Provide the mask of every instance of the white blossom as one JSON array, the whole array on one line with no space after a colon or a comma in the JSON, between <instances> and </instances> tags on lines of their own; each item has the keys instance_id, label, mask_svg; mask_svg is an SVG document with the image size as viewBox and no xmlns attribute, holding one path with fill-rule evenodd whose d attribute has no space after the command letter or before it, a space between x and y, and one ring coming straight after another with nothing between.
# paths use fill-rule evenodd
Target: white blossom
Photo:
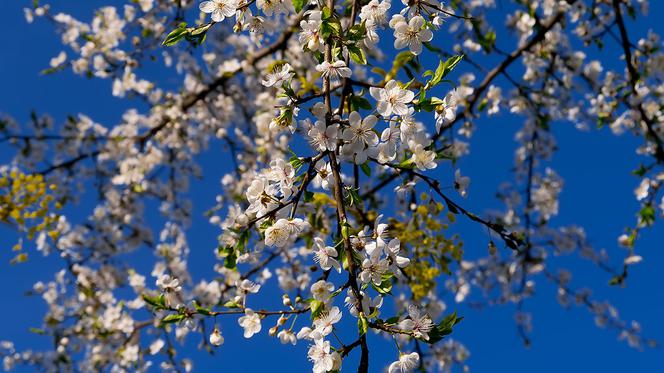
<instances>
[{"instance_id":1,"label":"white blossom","mask_svg":"<svg viewBox=\"0 0 664 373\"><path fill-rule=\"evenodd\" d=\"M398 82L394 80L391 80L386 83L384 88L370 87L370 95L377 101L377 105L376 109L379 114L384 117L388 117L392 114L402 115L406 115L409 113L408 108L408 104L411 103L415 96L413 92L403 89L399 86Z\"/></svg>"},{"instance_id":2,"label":"white blossom","mask_svg":"<svg viewBox=\"0 0 664 373\"><path fill-rule=\"evenodd\" d=\"M320 31L320 20L312 19L304 20L300 22L301 31L299 35L299 42L307 46L308 50L316 51L321 49L323 44L323 40Z\"/></svg>"},{"instance_id":3,"label":"white blossom","mask_svg":"<svg viewBox=\"0 0 664 373\"><path fill-rule=\"evenodd\" d=\"M337 307L333 307L327 312L325 312L316 319L314 321L314 328L313 333L315 339L321 338L326 336L332 332L335 323L339 322L342 316L340 309Z\"/></svg>"},{"instance_id":4,"label":"white blossom","mask_svg":"<svg viewBox=\"0 0 664 373\"><path fill-rule=\"evenodd\" d=\"M333 151L336 149L338 139L337 135L338 127L335 123L328 126L322 121L316 121L315 125L314 125L309 129L308 134L311 145L316 149L320 151L324 151L328 150Z\"/></svg>"},{"instance_id":5,"label":"white blossom","mask_svg":"<svg viewBox=\"0 0 664 373\"><path fill-rule=\"evenodd\" d=\"M359 275L360 279L363 284L372 283L378 287L382 282L382 277L387 271L389 264L386 260L377 258L365 258L362 263L361 269L362 269Z\"/></svg>"},{"instance_id":6,"label":"white blossom","mask_svg":"<svg viewBox=\"0 0 664 373\"><path fill-rule=\"evenodd\" d=\"M466 176L461 176L460 170L458 168L455 172L455 176L454 187L459 193L463 198L467 197L467 189L470 183L470 178Z\"/></svg>"},{"instance_id":7,"label":"white blossom","mask_svg":"<svg viewBox=\"0 0 664 373\"><path fill-rule=\"evenodd\" d=\"M245 311L245 315L239 318L238 321L239 325L244 328L244 338L250 338L261 330L261 322L260 315L256 313L248 307Z\"/></svg>"},{"instance_id":8,"label":"white blossom","mask_svg":"<svg viewBox=\"0 0 664 373\"><path fill-rule=\"evenodd\" d=\"M405 373L412 372L419 364L420 358L418 352L413 352L408 354L400 354L399 360L391 363L388 369L388 373Z\"/></svg>"},{"instance_id":9,"label":"white blossom","mask_svg":"<svg viewBox=\"0 0 664 373\"><path fill-rule=\"evenodd\" d=\"M420 54L422 50L422 43L431 41L433 37L433 32L424 26L424 18L418 15L410 19L407 23L404 21L399 22L394 26L394 34L395 38L394 47L397 49L402 49L408 47L411 52L416 55Z\"/></svg>"},{"instance_id":10,"label":"white blossom","mask_svg":"<svg viewBox=\"0 0 664 373\"><path fill-rule=\"evenodd\" d=\"M377 121L377 117L370 115L362 119L359 113L354 111L349 114L349 126L343 132L342 138L346 141L354 145L364 148L364 146L375 146L378 142L378 136L373 130L374 127Z\"/></svg>"},{"instance_id":11,"label":"white blossom","mask_svg":"<svg viewBox=\"0 0 664 373\"><path fill-rule=\"evenodd\" d=\"M277 336L282 344L286 344L290 343L290 344L294 345L297 343L297 339L295 335L292 331L288 330L281 330L277 335Z\"/></svg>"},{"instance_id":12,"label":"white blossom","mask_svg":"<svg viewBox=\"0 0 664 373\"><path fill-rule=\"evenodd\" d=\"M337 257L338 253L335 248L330 246L326 246L323 240L318 237L314 238L315 255L315 259L319 264L323 270L329 270L334 267L340 274L341 271L341 267L339 263L335 258Z\"/></svg>"},{"instance_id":13,"label":"white blossom","mask_svg":"<svg viewBox=\"0 0 664 373\"><path fill-rule=\"evenodd\" d=\"M430 150L426 150L424 146L420 144L416 144L412 150L413 153L411 159L419 169L422 170L432 169L437 167L437 163L435 161L436 153Z\"/></svg>"},{"instance_id":14,"label":"white blossom","mask_svg":"<svg viewBox=\"0 0 664 373\"><path fill-rule=\"evenodd\" d=\"M398 324L400 329L404 330L411 331L416 338L421 338L425 340L429 339L428 333L433 329L434 325L430 317L426 314L422 314L418 308L413 305L409 305L408 309L408 313L409 317L403 320Z\"/></svg>"},{"instance_id":15,"label":"white blossom","mask_svg":"<svg viewBox=\"0 0 664 373\"><path fill-rule=\"evenodd\" d=\"M314 299L325 302L327 302L332 292L335 288L334 284L330 282L323 280L319 280L311 286L310 291Z\"/></svg>"},{"instance_id":16,"label":"white blossom","mask_svg":"<svg viewBox=\"0 0 664 373\"><path fill-rule=\"evenodd\" d=\"M272 73L267 74L266 78L262 82L263 85L267 87L278 86L285 82L289 80L294 76L294 72L292 70L291 66L287 63L281 66L276 68Z\"/></svg>"},{"instance_id":17,"label":"white blossom","mask_svg":"<svg viewBox=\"0 0 664 373\"><path fill-rule=\"evenodd\" d=\"M308 357L314 364L313 369L313 373L324 373L332 370L335 364L335 360L333 356L332 357L330 342L320 339L316 339L315 344L310 347L308 351Z\"/></svg>"},{"instance_id":18,"label":"white blossom","mask_svg":"<svg viewBox=\"0 0 664 373\"><path fill-rule=\"evenodd\" d=\"M316 66L316 71L321 72L323 77L328 77L332 80L338 81L341 78L349 78L352 73L351 69L346 66L345 62L341 60L338 60L331 63L327 61L324 61L320 64Z\"/></svg>"},{"instance_id":19,"label":"white blossom","mask_svg":"<svg viewBox=\"0 0 664 373\"><path fill-rule=\"evenodd\" d=\"M209 341L211 345L215 346L219 346L223 344L224 342L224 338L221 334L219 328L215 327L209 337Z\"/></svg>"},{"instance_id":20,"label":"white blossom","mask_svg":"<svg viewBox=\"0 0 664 373\"><path fill-rule=\"evenodd\" d=\"M199 8L202 12L207 13L211 13L212 21L217 22L222 22L225 18L234 17L237 9L239 5L239 0L211 0L209 1L204 1L200 3Z\"/></svg>"}]
</instances>

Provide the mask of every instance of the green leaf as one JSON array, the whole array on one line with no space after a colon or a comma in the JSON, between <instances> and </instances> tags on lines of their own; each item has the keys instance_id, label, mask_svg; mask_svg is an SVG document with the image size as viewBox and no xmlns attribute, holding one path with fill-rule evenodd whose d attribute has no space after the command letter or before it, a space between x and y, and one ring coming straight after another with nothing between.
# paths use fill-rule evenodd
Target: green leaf
<instances>
[{"instance_id":1,"label":"green leaf","mask_svg":"<svg viewBox=\"0 0 664 373\"><path fill-rule=\"evenodd\" d=\"M240 308L240 306L237 302L233 301L227 301L223 306L223 307L230 308Z\"/></svg>"},{"instance_id":2,"label":"green leaf","mask_svg":"<svg viewBox=\"0 0 664 373\"><path fill-rule=\"evenodd\" d=\"M305 0L293 0L292 3L296 12L298 13L301 12L304 7L305 3Z\"/></svg>"},{"instance_id":3,"label":"green leaf","mask_svg":"<svg viewBox=\"0 0 664 373\"><path fill-rule=\"evenodd\" d=\"M174 323L182 321L186 316L183 314L170 314L161 319L161 325L165 324Z\"/></svg>"},{"instance_id":4,"label":"green leaf","mask_svg":"<svg viewBox=\"0 0 664 373\"><path fill-rule=\"evenodd\" d=\"M339 288L332 293L331 294L329 297L330 298L336 297L338 295L342 292L343 288L341 287Z\"/></svg>"},{"instance_id":5,"label":"green leaf","mask_svg":"<svg viewBox=\"0 0 664 373\"><path fill-rule=\"evenodd\" d=\"M384 81L388 81L397 75L398 71L406 65L410 61L414 59L416 55L409 51L405 51L399 53L395 58L391 70L386 75Z\"/></svg>"},{"instance_id":6,"label":"green leaf","mask_svg":"<svg viewBox=\"0 0 664 373\"><path fill-rule=\"evenodd\" d=\"M398 164L399 168L404 168L411 169L415 166L413 161L412 158L407 158Z\"/></svg>"},{"instance_id":7,"label":"green leaf","mask_svg":"<svg viewBox=\"0 0 664 373\"><path fill-rule=\"evenodd\" d=\"M311 53L313 54L318 63L322 63L324 60L324 56L322 52L318 51L312 51Z\"/></svg>"},{"instance_id":8,"label":"green leaf","mask_svg":"<svg viewBox=\"0 0 664 373\"><path fill-rule=\"evenodd\" d=\"M362 336L366 334L369 328L368 321L363 312L359 312L358 323L358 330L359 336Z\"/></svg>"},{"instance_id":9,"label":"green leaf","mask_svg":"<svg viewBox=\"0 0 664 373\"><path fill-rule=\"evenodd\" d=\"M648 226L652 225L655 221L656 217L656 212L654 208L651 204L646 204L639 212L639 216L641 221Z\"/></svg>"},{"instance_id":10,"label":"green leaf","mask_svg":"<svg viewBox=\"0 0 664 373\"><path fill-rule=\"evenodd\" d=\"M478 111L481 112L485 109L488 104L488 101L485 97L480 103L478 106Z\"/></svg>"},{"instance_id":11,"label":"green leaf","mask_svg":"<svg viewBox=\"0 0 664 373\"><path fill-rule=\"evenodd\" d=\"M642 177L645 175L648 170L642 163L637 170L632 171L632 174L637 176Z\"/></svg>"},{"instance_id":12,"label":"green leaf","mask_svg":"<svg viewBox=\"0 0 664 373\"><path fill-rule=\"evenodd\" d=\"M179 24L179 26L168 34L165 39L162 43L162 45L167 46L171 46L176 44L183 38L188 34L187 28L187 24L183 22Z\"/></svg>"},{"instance_id":13,"label":"green leaf","mask_svg":"<svg viewBox=\"0 0 664 373\"><path fill-rule=\"evenodd\" d=\"M376 291L382 295L390 294L393 285L391 280L389 278L387 279L383 279L380 285L375 285L372 281L372 286Z\"/></svg>"},{"instance_id":14,"label":"green leaf","mask_svg":"<svg viewBox=\"0 0 664 373\"><path fill-rule=\"evenodd\" d=\"M357 205L362 203L361 197L358 193L359 188L358 190L352 187L347 187L348 192L349 205L352 206Z\"/></svg>"},{"instance_id":15,"label":"green leaf","mask_svg":"<svg viewBox=\"0 0 664 373\"><path fill-rule=\"evenodd\" d=\"M208 23L197 27L193 29L188 29L188 34L185 36L187 40L196 45L200 45L204 42L206 38L207 32L212 25L212 23Z\"/></svg>"},{"instance_id":16,"label":"green leaf","mask_svg":"<svg viewBox=\"0 0 664 373\"><path fill-rule=\"evenodd\" d=\"M321 24L321 35L324 40L326 40L332 35L337 35L337 36L341 35L342 28L339 20L335 18L331 18L324 20Z\"/></svg>"},{"instance_id":17,"label":"green leaf","mask_svg":"<svg viewBox=\"0 0 664 373\"><path fill-rule=\"evenodd\" d=\"M393 316L384 321L384 324L389 325L393 325L399 322L400 318L399 316Z\"/></svg>"},{"instance_id":18,"label":"green leaf","mask_svg":"<svg viewBox=\"0 0 664 373\"><path fill-rule=\"evenodd\" d=\"M429 333L429 339L424 341L430 344L433 344L441 340L446 336L452 333L453 327L461 321L464 317L457 317L456 311L446 317L432 329Z\"/></svg>"},{"instance_id":19,"label":"green leaf","mask_svg":"<svg viewBox=\"0 0 664 373\"><path fill-rule=\"evenodd\" d=\"M440 61L438 66L432 78L426 83L425 89L429 89L434 86L441 82L441 80L451 72L462 59L464 55L456 55L449 58L445 61Z\"/></svg>"},{"instance_id":20,"label":"green leaf","mask_svg":"<svg viewBox=\"0 0 664 373\"><path fill-rule=\"evenodd\" d=\"M347 49L352 60L357 63L362 65L366 65L367 64L367 60L364 51L360 48L354 45L349 45L348 44Z\"/></svg>"},{"instance_id":21,"label":"green leaf","mask_svg":"<svg viewBox=\"0 0 664 373\"><path fill-rule=\"evenodd\" d=\"M360 109L369 110L373 108L370 102L366 99L362 97L354 95L349 96L349 102L351 106L351 111L356 111Z\"/></svg>"},{"instance_id":22,"label":"green leaf","mask_svg":"<svg viewBox=\"0 0 664 373\"><path fill-rule=\"evenodd\" d=\"M614 286L623 284L625 277L621 274L614 276L610 279L608 283L610 286Z\"/></svg>"},{"instance_id":23,"label":"green leaf","mask_svg":"<svg viewBox=\"0 0 664 373\"><path fill-rule=\"evenodd\" d=\"M200 314L207 316L211 315L211 311L210 309L201 307L197 302L194 302L194 306L197 313Z\"/></svg>"},{"instance_id":24,"label":"green leaf","mask_svg":"<svg viewBox=\"0 0 664 373\"><path fill-rule=\"evenodd\" d=\"M437 47L433 45L429 42L424 42L423 45L429 50L433 52L440 53L444 52L443 51L442 49Z\"/></svg>"},{"instance_id":25,"label":"green leaf","mask_svg":"<svg viewBox=\"0 0 664 373\"><path fill-rule=\"evenodd\" d=\"M33 333L41 335L45 335L47 334L45 330L38 328L32 327L28 330L32 333Z\"/></svg>"},{"instance_id":26,"label":"green leaf","mask_svg":"<svg viewBox=\"0 0 664 373\"><path fill-rule=\"evenodd\" d=\"M436 159L444 159L453 160L453 156L450 154L449 149L446 148L441 150L436 153Z\"/></svg>"},{"instance_id":27,"label":"green leaf","mask_svg":"<svg viewBox=\"0 0 664 373\"><path fill-rule=\"evenodd\" d=\"M350 225L346 222L348 221L344 221L342 224L341 232L344 239L349 239L350 235Z\"/></svg>"},{"instance_id":28,"label":"green leaf","mask_svg":"<svg viewBox=\"0 0 664 373\"><path fill-rule=\"evenodd\" d=\"M208 31L212 24L210 23L211 24L207 24L200 26L196 27L195 29L191 30L189 34L192 36L197 36L202 34Z\"/></svg>"},{"instance_id":29,"label":"green leaf","mask_svg":"<svg viewBox=\"0 0 664 373\"><path fill-rule=\"evenodd\" d=\"M57 66L50 68L45 69L40 72L40 74L45 75L53 74L53 73L64 70L67 66L68 64L66 63L64 63Z\"/></svg>"},{"instance_id":30,"label":"green leaf","mask_svg":"<svg viewBox=\"0 0 664 373\"><path fill-rule=\"evenodd\" d=\"M155 296L153 297L146 294L141 295L141 296L144 301L156 309L156 310L165 308L166 307L165 303L165 299L163 294L158 295L160 296Z\"/></svg>"},{"instance_id":31,"label":"green leaf","mask_svg":"<svg viewBox=\"0 0 664 373\"><path fill-rule=\"evenodd\" d=\"M217 252L220 257L224 258L228 256L233 251L233 247L228 245L226 246L221 247L223 246L218 247Z\"/></svg>"},{"instance_id":32,"label":"green leaf","mask_svg":"<svg viewBox=\"0 0 664 373\"><path fill-rule=\"evenodd\" d=\"M237 249L241 244L244 248L244 242L241 238L236 246L237 247L230 246L218 247L218 255L222 258L224 258L224 267L230 269L236 268L237 262ZM243 233L241 237L245 234Z\"/></svg>"},{"instance_id":33,"label":"green leaf","mask_svg":"<svg viewBox=\"0 0 664 373\"><path fill-rule=\"evenodd\" d=\"M636 19L636 15L637 13L635 8L631 5L627 5L626 10L627 8L627 13L632 19Z\"/></svg>"},{"instance_id":34,"label":"green leaf","mask_svg":"<svg viewBox=\"0 0 664 373\"><path fill-rule=\"evenodd\" d=\"M294 153L292 153L294 154L290 157L289 162L296 170L300 168L304 163L303 159L298 156Z\"/></svg>"},{"instance_id":35,"label":"green leaf","mask_svg":"<svg viewBox=\"0 0 664 373\"><path fill-rule=\"evenodd\" d=\"M235 269L237 266L237 256L234 250L225 258L224 263L224 267L228 269Z\"/></svg>"},{"instance_id":36,"label":"green leaf","mask_svg":"<svg viewBox=\"0 0 664 373\"><path fill-rule=\"evenodd\" d=\"M359 166L360 167L364 174L369 177L371 176L371 169L368 163L369 162L366 162Z\"/></svg>"},{"instance_id":37,"label":"green leaf","mask_svg":"<svg viewBox=\"0 0 664 373\"><path fill-rule=\"evenodd\" d=\"M357 24L350 28L347 33L347 38L350 40L355 41L359 41L365 38L366 34L366 28L364 24L364 23L360 24Z\"/></svg>"},{"instance_id":38,"label":"green leaf","mask_svg":"<svg viewBox=\"0 0 664 373\"><path fill-rule=\"evenodd\" d=\"M250 233L249 230L243 230L240 236L236 245L235 249L237 252L244 253L245 251L246 245L248 242Z\"/></svg>"},{"instance_id":39,"label":"green leaf","mask_svg":"<svg viewBox=\"0 0 664 373\"><path fill-rule=\"evenodd\" d=\"M322 11L321 19L324 20L325 20L329 19L332 15L332 9L331 9L328 7L324 7Z\"/></svg>"},{"instance_id":40,"label":"green leaf","mask_svg":"<svg viewBox=\"0 0 664 373\"><path fill-rule=\"evenodd\" d=\"M422 111L431 112L435 110L437 106L438 106L444 103L440 98L436 97L433 97L429 99L419 100L415 105L415 109L418 111Z\"/></svg>"},{"instance_id":41,"label":"green leaf","mask_svg":"<svg viewBox=\"0 0 664 373\"><path fill-rule=\"evenodd\" d=\"M478 42L486 52L490 52L493 47L495 44L496 38L496 34L494 31L490 31L485 34L481 34L481 32L477 28L475 32L475 33L478 39Z\"/></svg>"},{"instance_id":42,"label":"green leaf","mask_svg":"<svg viewBox=\"0 0 664 373\"><path fill-rule=\"evenodd\" d=\"M311 314L311 318L312 320L318 318L324 309L324 302L318 300L312 299L310 303Z\"/></svg>"}]
</instances>

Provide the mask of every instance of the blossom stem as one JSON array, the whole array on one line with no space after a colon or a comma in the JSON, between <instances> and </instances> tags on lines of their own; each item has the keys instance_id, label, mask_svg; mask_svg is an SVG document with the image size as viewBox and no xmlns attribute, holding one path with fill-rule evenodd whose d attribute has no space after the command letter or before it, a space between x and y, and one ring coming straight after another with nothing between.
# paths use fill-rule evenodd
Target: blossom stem
<instances>
[{"instance_id":1,"label":"blossom stem","mask_svg":"<svg viewBox=\"0 0 664 373\"><path fill-rule=\"evenodd\" d=\"M340 174L340 165L335 154L337 150L327 152L331 167L334 181L334 197L336 202L337 214L337 221L339 232L342 233L344 226L348 224L346 214L343 195L343 183ZM358 286L353 249L347 234L341 234L343 241L345 252L348 259L348 273L350 286L357 302L357 308L361 311L362 305L362 296ZM325 108L326 106L326 125L329 126L332 118L332 108L330 84L330 79L329 74L323 77ZM366 333L359 338L362 353L358 369L358 373L364 373L368 372L369 362L369 351L366 339ZM332 62L332 41L329 37L325 42L325 61ZM334 0L327 0L327 6L333 13L335 4Z\"/></svg>"},{"instance_id":2,"label":"blossom stem","mask_svg":"<svg viewBox=\"0 0 664 373\"><path fill-rule=\"evenodd\" d=\"M622 15L620 0L613 0L613 6L617 23L620 33L621 38L620 39L624 54L625 54L625 62L629 76L630 89L633 96L638 96L636 88L639 78L639 76L633 61L630 43L625 24ZM636 104L637 110L646 126L646 131L653 141L655 146L655 156L658 163L664 163L664 145L662 140L654 129L654 124L653 120L649 118L640 102Z\"/></svg>"}]
</instances>

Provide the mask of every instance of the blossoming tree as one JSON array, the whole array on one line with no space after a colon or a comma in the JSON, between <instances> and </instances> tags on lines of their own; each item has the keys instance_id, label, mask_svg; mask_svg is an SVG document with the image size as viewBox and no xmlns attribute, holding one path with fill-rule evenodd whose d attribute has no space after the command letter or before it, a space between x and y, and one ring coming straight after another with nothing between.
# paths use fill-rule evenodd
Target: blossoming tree
<instances>
[{"instance_id":1,"label":"blossoming tree","mask_svg":"<svg viewBox=\"0 0 664 373\"><path fill-rule=\"evenodd\" d=\"M223 337L223 328L242 327L246 339L265 332L283 344L306 344L313 372L382 370L372 364L372 342L396 346L389 372L448 370L463 363L469 352L450 336L462 317L446 308L444 301L462 302L476 288L485 303L514 303L519 307L516 329L527 344L531 318L523 306L540 279L556 284L561 305L579 304L636 348L653 342L642 337L637 323L624 321L609 303L594 298L589 290L571 286L571 272L549 261L550 256L579 253L608 273L611 285L625 284L631 265L641 261L635 246L641 230L654 225L664 206L660 188L664 180L664 54L657 34L632 35L626 23L647 11L647 0L520 0L498 8L493 0L403 0L311 0L132 0L100 8L88 21L68 16L65 4L49 5L36 0L24 13L29 22L51 21L66 49L50 61L49 74L70 68L79 75L112 81L112 94L136 103L117 124L99 124L83 113L59 124L38 115L24 125L4 117L0 123L0 139L17 149L12 159L0 167L0 219L18 231L15 263L29 262L32 250L60 257L62 265L52 281L36 283L32 291L48 304L43 326L34 330L52 337L52 350L19 352L10 341L0 344L5 369L24 364L50 371L143 371L155 365L164 370L190 371L196 363L177 353L174 340L212 351L234 342ZM590 244L581 227L548 224L559 211L558 197L564 181L548 164L557 146L550 126L569 121L581 127L595 124L639 137L642 165L636 165L638 218L625 232L614 232L627 254L617 262ZM497 193L506 208L499 214L465 208L470 180L456 165L469 151L475 122L501 112L520 125L513 180ZM219 229L219 240L208 244L216 253L215 276L203 279L188 263L187 229L193 212L188 181L204 172L194 158L213 142L225 146L218 160L230 164L217 197L208 207L209 222ZM446 230L453 224L472 224L486 237L486 247L466 249L487 253L479 259L464 259L463 238ZM623 59L608 62L587 59L588 50L601 50L608 42L619 46ZM68 216L68 208L88 208L78 200L85 192L99 194L97 203L80 222ZM155 62L179 76L180 86L146 77ZM154 254L154 263L144 272L132 264L133 253L147 246ZM156 204L166 224L158 228L145 206ZM441 166L451 169L450 178L433 177L431 170ZM358 354L357 367L343 363L350 354ZM281 293L260 291L275 282Z\"/></svg>"}]
</instances>

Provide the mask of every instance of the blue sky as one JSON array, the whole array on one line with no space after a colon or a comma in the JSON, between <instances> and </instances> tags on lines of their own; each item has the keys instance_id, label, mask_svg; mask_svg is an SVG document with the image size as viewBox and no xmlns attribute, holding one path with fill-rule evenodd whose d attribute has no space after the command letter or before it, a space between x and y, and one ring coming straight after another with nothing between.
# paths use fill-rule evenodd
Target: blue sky
<instances>
[{"instance_id":1,"label":"blue sky","mask_svg":"<svg viewBox=\"0 0 664 373\"><path fill-rule=\"evenodd\" d=\"M513 321L513 305L474 311L463 305L455 305L449 296L445 297L449 310L456 309L465 318L453 335L471 350L469 364L474 372L589 372L664 372L664 354L660 347L639 352L618 341L614 332L596 328L590 315L581 308L562 309L555 300L555 288L539 277L537 295L526 303L526 309L534 314L533 346L527 349L520 342ZM554 225L577 224L585 227L589 238L596 248L606 248L617 263L624 254L615 241L624 227L633 224L637 205L632 192L639 180L629 174L642 160L633 153L640 140L629 136L615 137L607 129L580 132L567 123L556 123L552 129L558 140L558 150L551 165L565 179L565 188L561 196L561 214L552 221ZM96 121L109 125L117 123L124 109L140 103L122 101L110 96L110 82L83 78L67 72L46 76L38 74L62 48L51 24L43 20L28 26L21 10L32 1L0 1L0 11L5 31L0 59L0 110L25 123L32 109L52 115L60 124L67 114L86 113ZM608 276L588 262L576 257L560 259L556 262L574 271L574 287L593 287L595 299L608 299L619 309L624 319L640 321L646 335L664 342L664 280L662 242L664 230L657 226L643 233L636 250L646 259L632 269L625 289L607 286ZM0 227L0 292L2 296L0 340L11 339L21 348L49 346L47 338L28 333L28 328L40 325L44 309L41 299L23 296L36 280L48 281L61 264L58 258L33 255L27 264L11 266L9 246L14 238L10 230ZM471 154L460 163L463 173L472 178L468 199L460 202L471 211L480 212L502 207L493 195L501 182L512 179L514 136L521 124L506 114L477 122L478 129L471 140ZM235 372L272 370L283 371L277 364L287 361L292 371L308 371L311 365L306 360L306 346L300 343L295 350L283 346L263 333L254 339L244 340L234 318L221 321L226 343L213 358L190 347L181 352L193 358L199 371L228 369ZM219 178L228 170L218 161L222 148L217 143L198 159L205 171L203 178L192 182L195 211L189 236L191 272L209 274L218 231L207 223L202 214L219 191ZM468 255L482 255L487 251L485 230L461 218L454 229L462 233ZM371 362L374 369L396 358L392 343L371 336L372 353ZM71 12L87 19L96 5L110 2L94 0L85 2L71 1L54 2L54 9ZM644 35L649 25L658 25L655 15L664 13L664 4L653 0L650 17L629 29L633 35ZM449 165L443 165L431 174L449 181L453 172ZM585 52L592 58L616 57L616 50L609 48L601 56L592 48ZM152 256L148 251L137 253L138 262L146 263ZM351 372L357 357L354 352L344 366ZM462 64L458 68L460 72L471 70ZM0 148L0 156L7 157L7 151Z\"/></svg>"}]
</instances>

